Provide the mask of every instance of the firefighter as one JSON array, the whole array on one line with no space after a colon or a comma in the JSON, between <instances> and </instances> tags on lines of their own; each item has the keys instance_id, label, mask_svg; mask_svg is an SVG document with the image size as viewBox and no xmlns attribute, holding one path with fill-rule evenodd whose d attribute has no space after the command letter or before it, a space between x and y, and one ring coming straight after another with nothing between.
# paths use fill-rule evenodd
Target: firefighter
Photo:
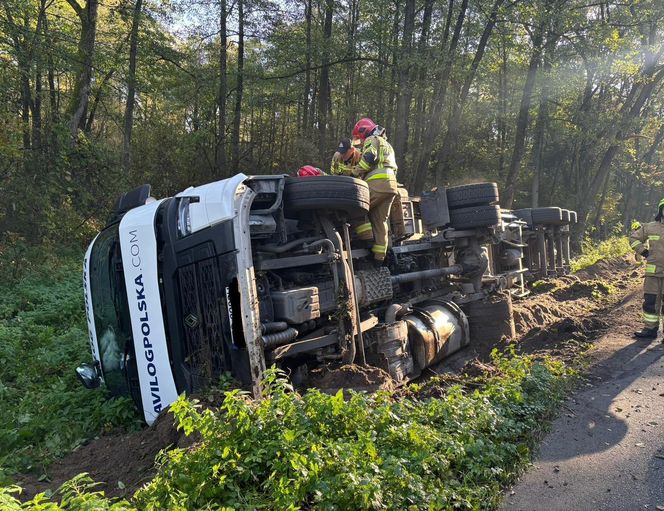
<instances>
[{"instance_id":1,"label":"firefighter","mask_svg":"<svg viewBox=\"0 0 664 511\"><path fill-rule=\"evenodd\" d=\"M637 254L646 260L646 273L644 285L644 293L643 312L644 328L635 334L636 338L652 339L657 337L662 311L662 296L664 289L664 198L658 204L658 212L654 222L636 226L630 237L631 246Z\"/></svg>"},{"instance_id":2,"label":"firefighter","mask_svg":"<svg viewBox=\"0 0 664 511\"><path fill-rule=\"evenodd\" d=\"M360 161L361 153L355 146L353 146L349 138L343 138L340 142L336 152L334 153L331 164L330 174L335 175L341 175L352 176L354 169Z\"/></svg>"},{"instance_id":3,"label":"firefighter","mask_svg":"<svg viewBox=\"0 0 664 511\"><path fill-rule=\"evenodd\" d=\"M397 167L394 151L385 136L385 129L368 118L362 118L356 124L352 133L354 140L362 143L361 158L354 172L356 176L363 178L368 184L370 192L370 209L369 213L370 225L375 242L371 250L376 261L382 262L385 258L388 246L388 235L390 211L393 202L398 192L396 177Z\"/></svg>"}]
</instances>

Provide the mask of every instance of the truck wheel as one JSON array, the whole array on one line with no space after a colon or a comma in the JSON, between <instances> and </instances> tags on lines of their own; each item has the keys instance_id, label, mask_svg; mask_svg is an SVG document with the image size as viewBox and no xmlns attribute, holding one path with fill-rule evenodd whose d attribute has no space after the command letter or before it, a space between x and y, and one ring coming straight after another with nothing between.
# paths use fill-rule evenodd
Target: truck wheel
<instances>
[{"instance_id":1,"label":"truck wheel","mask_svg":"<svg viewBox=\"0 0 664 511\"><path fill-rule=\"evenodd\" d=\"M466 229L479 227L492 226L499 224L501 219L500 207L496 205L489 205L487 206L477 206L452 210L450 212L451 226L456 229Z\"/></svg>"},{"instance_id":2,"label":"truck wheel","mask_svg":"<svg viewBox=\"0 0 664 511\"><path fill-rule=\"evenodd\" d=\"M532 216L533 224L539 224L560 225L562 222L562 212L561 208L555 207L544 207L542 208L536 208L532 209Z\"/></svg>"},{"instance_id":3,"label":"truck wheel","mask_svg":"<svg viewBox=\"0 0 664 511\"><path fill-rule=\"evenodd\" d=\"M470 329L471 344L479 342L490 342L495 343L506 337L511 340L515 339L516 333L511 296L507 294L493 296L484 300L471 302L464 306L463 309L468 318Z\"/></svg>"},{"instance_id":4,"label":"truck wheel","mask_svg":"<svg viewBox=\"0 0 664 511\"><path fill-rule=\"evenodd\" d=\"M365 181L345 176L319 176L315 177L290 177L285 179L284 196L284 210L293 212L305 210L323 209L343 211L351 214L363 214L369 211L370 198L368 186Z\"/></svg>"},{"instance_id":5,"label":"truck wheel","mask_svg":"<svg viewBox=\"0 0 664 511\"><path fill-rule=\"evenodd\" d=\"M562 223L563 225L567 225L570 223L571 217L571 213L570 211L566 209L562 209L561 211L562 213Z\"/></svg>"},{"instance_id":6,"label":"truck wheel","mask_svg":"<svg viewBox=\"0 0 664 511\"><path fill-rule=\"evenodd\" d=\"M448 208L453 209L457 209L472 206L487 205L495 203L499 200L498 188L496 183L479 183L452 187L447 189Z\"/></svg>"},{"instance_id":7,"label":"truck wheel","mask_svg":"<svg viewBox=\"0 0 664 511\"><path fill-rule=\"evenodd\" d=\"M514 210L513 213L518 219L525 221L528 226L533 226L532 209L530 208L523 208L525 209Z\"/></svg>"}]
</instances>

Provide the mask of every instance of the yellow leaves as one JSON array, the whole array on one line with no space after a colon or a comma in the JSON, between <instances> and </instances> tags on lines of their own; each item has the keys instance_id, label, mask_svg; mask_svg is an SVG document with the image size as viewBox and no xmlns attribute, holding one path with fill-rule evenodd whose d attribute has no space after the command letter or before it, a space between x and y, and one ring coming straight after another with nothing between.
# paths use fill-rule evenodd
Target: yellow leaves
<instances>
[{"instance_id":1,"label":"yellow leaves","mask_svg":"<svg viewBox=\"0 0 664 511\"><path fill-rule=\"evenodd\" d=\"M618 30L615 27L610 33L604 42L608 48L610 50L614 52L618 51L622 43L622 39Z\"/></svg>"}]
</instances>

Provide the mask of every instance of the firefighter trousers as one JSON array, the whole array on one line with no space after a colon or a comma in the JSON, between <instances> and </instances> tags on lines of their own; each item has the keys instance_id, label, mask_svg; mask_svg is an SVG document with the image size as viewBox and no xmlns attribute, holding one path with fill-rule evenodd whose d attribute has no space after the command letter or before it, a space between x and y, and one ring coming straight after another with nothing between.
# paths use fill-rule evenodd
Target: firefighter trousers
<instances>
[{"instance_id":1,"label":"firefighter trousers","mask_svg":"<svg viewBox=\"0 0 664 511\"><path fill-rule=\"evenodd\" d=\"M644 287L643 318L645 327L651 329L658 329L663 311L662 295L664 294L664 277L654 276L649 275L645 277Z\"/></svg>"},{"instance_id":2,"label":"firefighter trousers","mask_svg":"<svg viewBox=\"0 0 664 511\"><path fill-rule=\"evenodd\" d=\"M393 201L398 192L396 179L392 176L386 179L376 179L367 181L370 192L370 206L369 217L375 242L371 250L376 261L384 261L389 243L389 224L390 212Z\"/></svg>"}]
</instances>

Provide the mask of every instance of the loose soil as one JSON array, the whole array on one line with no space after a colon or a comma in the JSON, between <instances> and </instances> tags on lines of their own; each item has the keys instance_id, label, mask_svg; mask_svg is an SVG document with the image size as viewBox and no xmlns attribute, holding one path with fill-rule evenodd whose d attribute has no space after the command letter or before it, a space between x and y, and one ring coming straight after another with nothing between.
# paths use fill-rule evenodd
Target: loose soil
<instances>
[{"instance_id":1,"label":"loose soil","mask_svg":"<svg viewBox=\"0 0 664 511\"><path fill-rule=\"evenodd\" d=\"M618 261L601 261L592 267L573 275L551 280L537 287L532 295L513 304L518 348L521 352L553 355L567 360L572 359L607 328L609 312L618 307L637 292L642 282L642 270L637 268L632 260L626 258ZM151 427L135 433L113 434L102 436L52 464L47 471L48 481L39 481L39 474L24 474L17 483L25 489L21 498L28 499L40 492L56 490L60 485L81 472L87 472L94 480L102 482L99 488L109 496L128 496L151 479L155 472L154 459L160 450L191 445L192 441L176 430L171 414L163 416ZM383 370L344 366L334 369L324 367L311 371L307 379L317 387L323 387L330 391L351 386L358 390L372 391L395 388L389 377ZM475 342L431 371L427 375L464 371L468 373L491 371L490 352L495 347L505 347L505 341Z\"/></svg>"},{"instance_id":2,"label":"loose soil","mask_svg":"<svg viewBox=\"0 0 664 511\"><path fill-rule=\"evenodd\" d=\"M352 388L357 391L374 392L380 390L394 390L394 384L388 373L380 368L372 367L363 367L356 365L345 365L340 367L326 366L312 370L307 381L307 386L318 388L328 393L336 393L339 389L346 388Z\"/></svg>"},{"instance_id":3,"label":"loose soil","mask_svg":"<svg viewBox=\"0 0 664 511\"><path fill-rule=\"evenodd\" d=\"M169 413L161 415L152 426L137 432L104 435L77 449L67 456L54 462L47 470L48 480L40 481L37 474L27 474L19 479L18 484L25 489L20 498L29 499L38 493L56 489L62 484L82 472L86 472L96 481L102 482L97 488L110 496L128 496L133 494L138 488L151 479L154 474L155 456L163 449L173 446L185 445L187 438L175 429L173 416Z\"/></svg>"}]
</instances>

